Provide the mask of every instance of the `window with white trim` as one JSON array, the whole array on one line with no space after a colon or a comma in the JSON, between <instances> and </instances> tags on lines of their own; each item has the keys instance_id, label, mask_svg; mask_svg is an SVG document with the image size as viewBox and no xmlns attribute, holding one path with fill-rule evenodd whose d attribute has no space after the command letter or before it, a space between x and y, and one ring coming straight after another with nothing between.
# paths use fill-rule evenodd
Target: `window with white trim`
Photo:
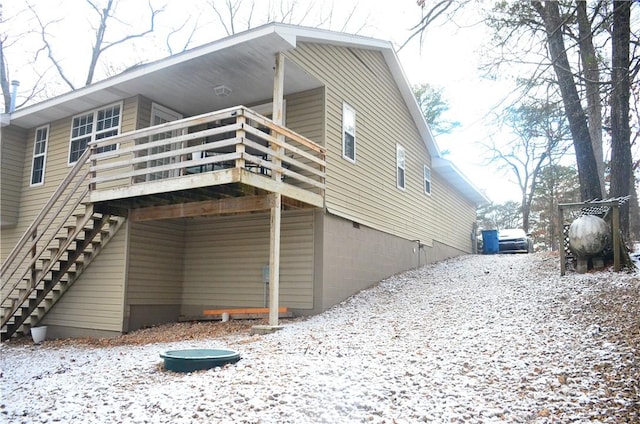
<instances>
[{"instance_id":1,"label":"window with white trim","mask_svg":"<svg viewBox=\"0 0 640 424\"><path fill-rule=\"evenodd\" d=\"M116 135L120 132L122 103L118 103L93 111L73 117L72 122L71 136L69 152L69 164L75 163L85 151L89 143ZM101 147L98 149L98 153L114 150L118 147L114 144Z\"/></svg>"},{"instance_id":2,"label":"window with white trim","mask_svg":"<svg viewBox=\"0 0 640 424\"><path fill-rule=\"evenodd\" d=\"M31 178L31 186L39 185L43 184L46 161L46 156L48 141L49 127L48 125L36 129L34 143Z\"/></svg>"},{"instance_id":3,"label":"window with white trim","mask_svg":"<svg viewBox=\"0 0 640 424\"><path fill-rule=\"evenodd\" d=\"M424 165L424 190L426 194L431 195L431 175L430 168L426 165Z\"/></svg>"},{"instance_id":4,"label":"window with white trim","mask_svg":"<svg viewBox=\"0 0 640 424\"><path fill-rule=\"evenodd\" d=\"M397 187L403 190L405 189L405 178L406 180L405 171L406 167L405 154L405 150L402 146L398 144L397 146L396 153L397 180Z\"/></svg>"},{"instance_id":5,"label":"window with white trim","mask_svg":"<svg viewBox=\"0 0 640 424\"><path fill-rule=\"evenodd\" d=\"M348 160L354 162L356 161L356 113L354 109L346 103L343 103L342 132L342 137L343 157Z\"/></svg>"}]
</instances>

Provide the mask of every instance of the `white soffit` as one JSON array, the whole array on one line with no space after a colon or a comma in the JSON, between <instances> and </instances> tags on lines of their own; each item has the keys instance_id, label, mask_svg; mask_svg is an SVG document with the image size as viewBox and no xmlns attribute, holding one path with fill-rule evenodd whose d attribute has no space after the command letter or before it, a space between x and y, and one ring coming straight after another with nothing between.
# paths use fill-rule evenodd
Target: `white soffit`
<instances>
[{"instance_id":1,"label":"white soffit","mask_svg":"<svg viewBox=\"0 0 640 424\"><path fill-rule=\"evenodd\" d=\"M270 54L270 61L278 51L285 51L295 47L295 40L287 33L281 35L275 25L267 25L232 36L150 63L134 67L119 74L93 84L18 110L11 114L11 123L26 128L53 121L131 96L144 93L144 87L149 87L155 93L166 85L166 78L179 74L195 64L206 66L207 62L217 60L218 63L234 54L239 57L244 54L246 58L250 59L252 55L259 55L258 59ZM190 78L185 74L185 79ZM249 59L246 63L251 63Z\"/></svg>"}]
</instances>

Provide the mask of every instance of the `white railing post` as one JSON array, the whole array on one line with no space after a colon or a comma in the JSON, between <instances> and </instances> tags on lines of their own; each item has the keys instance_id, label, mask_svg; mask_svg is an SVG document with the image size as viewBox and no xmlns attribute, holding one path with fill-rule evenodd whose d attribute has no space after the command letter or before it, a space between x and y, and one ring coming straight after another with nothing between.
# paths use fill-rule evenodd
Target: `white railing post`
<instances>
[{"instance_id":1,"label":"white railing post","mask_svg":"<svg viewBox=\"0 0 640 424\"><path fill-rule=\"evenodd\" d=\"M236 132L237 141L236 146L236 152L241 156L235 160L235 167L242 170L245 166L245 161L243 157L245 150L244 139L246 135L244 125L246 122L246 117L243 110L240 110L236 119L236 123L242 125Z\"/></svg>"}]
</instances>

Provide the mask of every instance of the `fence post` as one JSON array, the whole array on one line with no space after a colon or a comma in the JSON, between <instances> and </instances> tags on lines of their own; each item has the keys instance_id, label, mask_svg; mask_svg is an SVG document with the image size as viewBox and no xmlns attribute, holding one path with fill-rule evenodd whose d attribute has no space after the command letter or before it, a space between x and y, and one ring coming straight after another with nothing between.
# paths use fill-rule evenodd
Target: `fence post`
<instances>
[{"instance_id":1,"label":"fence post","mask_svg":"<svg viewBox=\"0 0 640 424\"><path fill-rule=\"evenodd\" d=\"M621 253L620 248L620 233L619 210L619 203L617 202L612 204L612 208L613 216L612 214L613 237L613 241L614 269L615 272L619 272L621 268L620 257Z\"/></svg>"},{"instance_id":2,"label":"fence post","mask_svg":"<svg viewBox=\"0 0 640 424\"><path fill-rule=\"evenodd\" d=\"M561 276L565 275L566 269L566 256L564 240L565 237L564 232L564 225L563 208L560 204L558 207L559 219L560 230L559 234L559 249L560 253L561 271Z\"/></svg>"}]
</instances>

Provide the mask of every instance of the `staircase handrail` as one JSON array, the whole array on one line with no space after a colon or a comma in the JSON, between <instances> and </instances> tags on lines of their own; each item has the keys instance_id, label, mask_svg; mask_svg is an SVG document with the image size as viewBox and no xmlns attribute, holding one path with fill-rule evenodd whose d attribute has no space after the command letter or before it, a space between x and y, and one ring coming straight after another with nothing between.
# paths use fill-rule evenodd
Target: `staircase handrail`
<instances>
[{"instance_id":1,"label":"staircase handrail","mask_svg":"<svg viewBox=\"0 0 640 424\"><path fill-rule=\"evenodd\" d=\"M44 248L35 251L35 253L23 271L22 275L15 279L14 283L9 291L11 292L16 289L22 279L25 278L31 267L40 260L41 256L54 238L65 225L71 217L75 209L88 194L89 190L87 186L83 191L80 196L79 200L75 203L74 208L70 209L63 217L57 227L52 231L53 237L49 238ZM57 213L52 216L47 224L47 227L53 223L53 220L58 217L58 213L62 212L68 200L76 191L79 185L86 177L79 180L79 182L74 189L61 204L57 211ZM12 280L19 267L16 267L6 278L2 285L2 291L7 286L8 282ZM51 269L53 265L53 261L50 261L49 266L41 270L41 278L45 276ZM45 232L41 232L33 241L35 245L43 236ZM64 249L61 248L55 256L56 260ZM70 242L70 241L63 247L66 248ZM27 259L27 256L23 257L23 261Z\"/></svg>"},{"instance_id":2,"label":"staircase handrail","mask_svg":"<svg viewBox=\"0 0 640 424\"><path fill-rule=\"evenodd\" d=\"M72 169L61 183L37 216L24 233L16 245L9 254L3 263L0 269L0 275L4 275L18 256L18 254L33 235L33 233L38 227L74 179L79 173L87 162L91 155L91 150L87 148L80 157ZM7 283L3 281L3 287Z\"/></svg>"}]
</instances>

